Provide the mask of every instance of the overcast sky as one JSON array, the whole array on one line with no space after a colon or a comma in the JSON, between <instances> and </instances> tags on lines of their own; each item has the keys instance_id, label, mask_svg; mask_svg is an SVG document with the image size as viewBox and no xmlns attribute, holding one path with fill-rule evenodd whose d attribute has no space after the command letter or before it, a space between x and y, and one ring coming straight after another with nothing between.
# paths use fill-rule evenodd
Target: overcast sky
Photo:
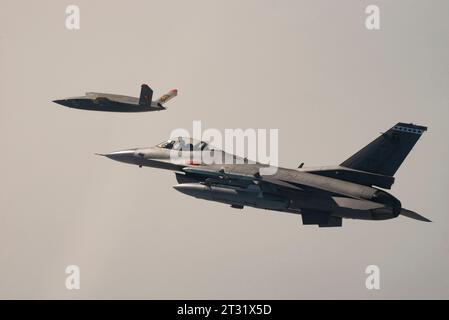
<instances>
[{"instance_id":1,"label":"overcast sky","mask_svg":"<svg viewBox=\"0 0 449 320\"><path fill-rule=\"evenodd\" d=\"M0 215L0 298L161 298L346 299L449 298L448 126L449 70L449 1L418 1L406 0L302 1L209 1L0 1L0 142L1 154ZM402 217L384 222L345 220L342 228L303 226L299 216L248 208L236 210L222 204L190 198L171 188L176 182L174 173L122 164L93 154L132 147L152 146L166 139L174 128L192 129L192 120L201 120L204 128L279 128L279 165L293 168L303 161L306 166L338 164L399 121L412 122L430 127L397 173L392 192L405 206L435 221L427 224ZM167 112L131 114L99 113L68 109L55 104L50 100L97 91L139 96L141 83L148 83L158 95L178 87L180 95L170 102ZM81 290L65 289L65 267L73 263L81 268ZM372 3L380 7L380 30L368 31L365 27L365 7ZM365 267L372 264L379 266L381 274L380 290L365 289ZM70 3L80 6L80 30L65 29L65 9Z\"/></svg>"}]
</instances>

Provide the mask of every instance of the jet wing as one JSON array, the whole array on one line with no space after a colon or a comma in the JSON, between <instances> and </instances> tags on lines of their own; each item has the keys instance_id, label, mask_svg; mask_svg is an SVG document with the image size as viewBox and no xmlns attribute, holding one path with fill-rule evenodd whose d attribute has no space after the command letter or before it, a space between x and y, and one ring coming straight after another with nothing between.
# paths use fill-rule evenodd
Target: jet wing
<instances>
[{"instance_id":1,"label":"jet wing","mask_svg":"<svg viewBox=\"0 0 449 320\"><path fill-rule=\"evenodd\" d=\"M211 167L207 166L186 167L182 169L187 174L191 173L192 175L201 177L204 179L213 178L215 183L225 182L229 185L235 183L240 185L244 180L248 184L254 184L259 186L263 191L271 193L283 193L288 197L294 198L301 195L305 192L331 196L337 195L346 197L368 199L373 196L377 189L340 180L334 179L326 179L317 175L304 172L279 171L273 175L262 175L259 173L260 167L255 167L249 168L244 165L233 167Z\"/></svg>"},{"instance_id":2,"label":"jet wing","mask_svg":"<svg viewBox=\"0 0 449 320\"><path fill-rule=\"evenodd\" d=\"M232 172L226 172L224 168L218 169L220 170L209 168L207 166L199 167L186 167L182 170L187 174L198 176L202 176L206 181L211 180L218 183L229 184L237 186L247 184L252 184L259 185L262 190L275 193L280 189L295 193L306 191L295 184L290 183L286 181L278 179L274 176L261 176L257 170L254 174L248 174ZM342 217L331 216L330 212L305 209L300 210L302 217L302 221L304 225L316 225L320 227L342 227Z\"/></svg>"},{"instance_id":3,"label":"jet wing","mask_svg":"<svg viewBox=\"0 0 449 320\"><path fill-rule=\"evenodd\" d=\"M257 172L253 175L249 174L235 173L231 172L227 172L223 169L218 170L212 169L205 167L184 167L183 171L191 174L203 176L208 178L212 178L220 180L224 182L235 181L246 182L246 184L256 184L260 186L263 190L270 190L278 188L288 189L294 191L304 191L300 187L281 180L275 178L271 176L262 176Z\"/></svg>"},{"instance_id":4,"label":"jet wing","mask_svg":"<svg viewBox=\"0 0 449 320\"><path fill-rule=\"evenodd\" d=\"M299 191L303 191L305 190L301 188L286 181L285 181L270 177L271 176L263 176L261 180L262 182L262 188L264 188L264 184L269 184L275 186L279 188L283 188L288 190Z\"/></svg>"}]
</instances>

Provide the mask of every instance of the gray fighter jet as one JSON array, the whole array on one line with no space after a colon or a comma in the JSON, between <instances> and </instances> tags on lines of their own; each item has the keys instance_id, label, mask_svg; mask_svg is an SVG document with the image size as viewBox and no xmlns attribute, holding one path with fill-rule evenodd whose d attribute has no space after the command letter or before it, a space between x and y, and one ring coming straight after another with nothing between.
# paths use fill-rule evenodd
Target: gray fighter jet
<instances>
[{"instance_id":1,"label":"gray fighter jet","mask_svg":"<svg viewBox=\"0 0 449 320\"><path fill-rule=\"evenodd\" d=\"M234 208L241 209L247 206L296 214L300 214L304 225L316 225L320 227L341 227L343 218L370 220L383 220L395 218L400 215L422 221L431 221L412 211L403 208L401 202L391 194L379 188L390 189L394 181L394 175L419 138L428 128L412 124L398 123L338 166L314 168L305 168L301 166L297 169L278 168L274 174L264 174L266 165L240 158L220 150L215 150L205 142L181 138L169 140L151 148L136 148L109 153L103 155L114 160L136 165L160 168L175 171L178 184L173 187L182 193L198 198L227 204ZM204 162L206 154L209 162L211 153L216 159L221 159L220 163Z\"/></svg>"},{"instance_id":2,"label":"gray fighter jet","mask_svg":"<svg viewBox=\"0 0 449 320\"><path fill-rule=\"evenodd\" d=\"M72 108L97 111L120 112L138 112L159 111L164 110L167 108L163 105L177 95L177 90L174 89L165 94L155 101L152 100L153 96L153 90L148 85L144 84L141 87L141 93L139 98L135 97L105 93L87 92L85 96L62 99L52 101L61 105Z\"/></svg>"}]
</instances>

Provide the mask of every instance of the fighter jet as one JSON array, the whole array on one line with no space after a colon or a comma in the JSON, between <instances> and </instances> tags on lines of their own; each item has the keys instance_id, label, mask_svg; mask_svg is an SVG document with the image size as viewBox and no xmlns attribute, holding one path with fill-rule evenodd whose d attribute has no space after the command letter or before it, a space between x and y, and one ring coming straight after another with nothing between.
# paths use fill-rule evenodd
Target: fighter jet
<instances>
[{"instance_id":1,"label":"fighter jet","mask_svg":"<svg viewBox=\"0 0 449 320\"><path fill-rule=\"evenodd\" d=\"M119 112L138 112L159 111L167 109L164 104L176 96L178 90L174 89L163 95L158 100L152 101L153 91L148 85L144 84L141 87L140 98L106 93L87 92L85 96L69 98L58 100L54 100L55 103L68 107L78 109L98 111Z\"/></svg>"},{"instance_id":2,"label":"fighter jet","mask_svg":"<svg viewBox=\"0 0 449 320\"><path fill-rule=\"evenodd\" d=\"M309 168L300 167L295 169L277 168L274 174L267 174L264 170L268 165L250 161L211 147L206 142L181 138L169 140L151 148L136 148L109 153L102 155L114 160L136 165L167 169L175 172L178 183L174 188L187 195L201 199L223 203L237 209L242 209L246 206L301 215L303 225L315 225L321 227L342 227L342 219L385 220L395 218L400 215L417 220L431 222L426 218L402 207L400 200L383 189L390 189L394 182L394 175L415 144L427 128L419 125L398 123L366 146L339 165L327 167ZM207 163L203 160L212 155L217 159L221 159L220 163Z\"/></svg>"}]
</instances>

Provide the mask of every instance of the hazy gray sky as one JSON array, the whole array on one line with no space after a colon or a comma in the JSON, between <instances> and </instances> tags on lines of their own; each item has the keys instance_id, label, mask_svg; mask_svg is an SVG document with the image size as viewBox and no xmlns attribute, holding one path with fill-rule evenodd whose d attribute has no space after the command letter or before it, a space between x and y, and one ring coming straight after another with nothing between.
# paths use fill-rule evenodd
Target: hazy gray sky
<instances>
[{"instance_id":1,"label":"hazy gray sky","mask_svg":"<svg viewBox=\"0 0 449 320\"><path fill-rule=\"evenodd\" d=\"M449 298L448 128L449 68L449 1L364 1L208 1L0 1L0 119L1 176L0 195L0 298L285 298L289 299L312 298ZM404 218L381 222L345 221L343 228L323 229L303 225L299 216L254 209L234 210L225 205L190 198L171 188L176 183L173 173L131 166L96 157L94 153L140 146L151 146L164 140L174 128L192 128L192 120L201 120L204 128L279 128L280 166L337 164L399 121L418 123L430 127L397 173L392 193L402 201L403 206L431 218L434 223L424 223ZM63 108L50 100L96 91L137 95L143 82L150 84L157 95L176 86L180 93L165 112L141 114L94 113ZM69 292L65 287L65 267L71 263L81 266L81 290ZM70 4L80 5L82 26L78 32L65 29L65 7ZM381 267L381 290L370 291L365 288L365 267L373 263ZM380 6L381 30L369 32L365 27L365 7L371 3Z\"/></svg>"}]
</instances>

